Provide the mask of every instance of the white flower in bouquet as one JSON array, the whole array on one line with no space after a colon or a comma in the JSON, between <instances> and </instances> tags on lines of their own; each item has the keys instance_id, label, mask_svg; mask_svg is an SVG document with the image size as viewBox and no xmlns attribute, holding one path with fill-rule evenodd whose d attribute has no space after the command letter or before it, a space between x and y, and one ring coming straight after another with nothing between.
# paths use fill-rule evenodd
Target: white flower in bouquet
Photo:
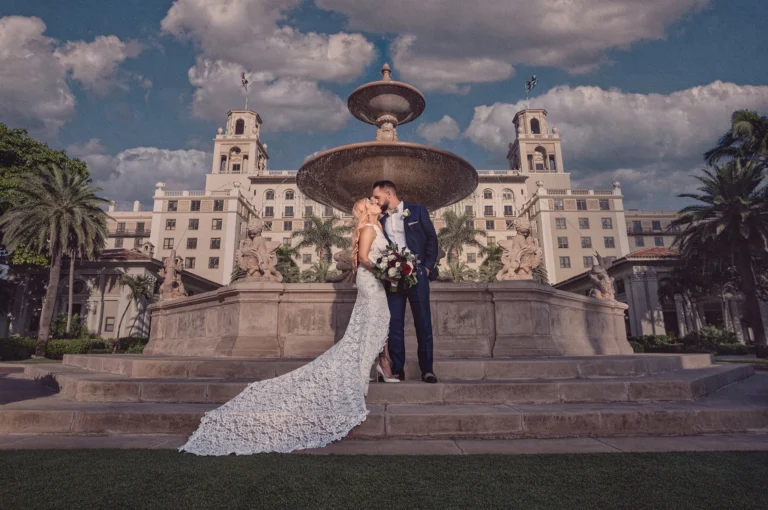
<instances>
[{"instance_id":1,"label":"white flower in bouquet","mask_svg":"<svg viewBox=\"0 0 768 510\"><path fill-rule=\"evenodd\" d=\"M391 267L390 269L389 267L387 274L391 277L395 277L397 274L398 273L397 268L393 267Z\"/></svg>"},{"instance_id":2,"label":"white flower in bouquet","mask_svg":"<svg viewBox=\"0 0 768 510\"><path fill-rule=\"evenodd\" d=\"M398 261L395 265L396 268L400 268L401 267L401 263L399 262Z\"/></svg>"}]
</instances>

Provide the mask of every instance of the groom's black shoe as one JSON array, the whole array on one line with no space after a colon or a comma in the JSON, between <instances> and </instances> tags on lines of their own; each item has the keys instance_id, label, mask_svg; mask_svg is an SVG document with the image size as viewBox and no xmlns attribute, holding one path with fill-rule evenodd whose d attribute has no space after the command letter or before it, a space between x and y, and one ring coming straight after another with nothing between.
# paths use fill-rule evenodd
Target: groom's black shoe
<instances>
[{"instance_id":1,"label":"groom's black shoe","mask_svg":"<svg viewBox=\"0 0 768 510\"><path fill-rule=\"evenodd\" d=\"M436 376L432 373L427 372L429 373L422 374L422 381L424 382L433 384L438 382L438 380Z\"/></svg>"},{"instance_id":2,"label":"groom's black shoe","mask_svg":"<svg viewBox=\"0 0 768 510\"><path fill-rule=\"evenodd\" d=\"M401 370L397 375L400 381L405 381L405 374L403 370Z\"/></svg>"}]
</instances>

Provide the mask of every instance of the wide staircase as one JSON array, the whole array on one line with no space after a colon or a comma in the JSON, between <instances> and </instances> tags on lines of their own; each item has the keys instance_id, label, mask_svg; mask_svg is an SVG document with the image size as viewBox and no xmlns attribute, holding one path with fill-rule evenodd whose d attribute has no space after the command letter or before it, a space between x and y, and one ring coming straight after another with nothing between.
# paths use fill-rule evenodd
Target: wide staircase
<instances>
[{"instance_id":1,"label":"wide staircase","mask_svg":"<svg viewBox=\"0 0 768 510\"><path fill-rule=\"evenodd\" d=\"M417 373L407 373L408 380L398 384L371 383L367 399L371 414L350 436L361 439L398 438L487 438L670 435L689 435L719 433L768 431L768 375L755 374L751 365L714 364L708 354L565 357L437 359L434 369L442 381L436 385L419 382ZM141 435L186 435L194 431L205 412L234 397L250 382L280 376L310 361L306 359L187 358L139 355L67 355L62 364L27 365L15 378L47 389L36 398L14 399L0 406L0 434ZM409 368L417 369L415 361Z\"/></svg>"}]
</instances>

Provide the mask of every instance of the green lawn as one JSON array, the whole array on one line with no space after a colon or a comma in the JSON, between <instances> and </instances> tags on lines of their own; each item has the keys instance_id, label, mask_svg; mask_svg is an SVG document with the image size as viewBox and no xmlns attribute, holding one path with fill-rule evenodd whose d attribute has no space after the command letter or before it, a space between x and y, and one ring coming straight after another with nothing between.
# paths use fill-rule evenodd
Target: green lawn
<instances>
[{"instance_id":1,"label":"green lawn","mask_svg":"<svg viewBox=\"0 0 768 510\"><path fill-rule=\"evenodd\" d=\"M123 509L305 508L320 509L452 509L456 508L575 509L754 509L767 507L768 453L751 452L518 456L410 456L393 457L273 455L215 458L202 458L170 451L125 450L93 450L85 451L5 451L0 454L0 508Z\"/></svg>"},{"instance_id":2,"label":"green lawn","mask_svg":"<svg viewBox=\"0 0 768 510\"><path fill-rule=\"evenodd\" d=\"M754 369L764 370L768 369L768 359L762 358L751 357L737 358L718 357L714 360L717 362L738 363L749 363L755 365Z\"/></svg>"}]
</instances>

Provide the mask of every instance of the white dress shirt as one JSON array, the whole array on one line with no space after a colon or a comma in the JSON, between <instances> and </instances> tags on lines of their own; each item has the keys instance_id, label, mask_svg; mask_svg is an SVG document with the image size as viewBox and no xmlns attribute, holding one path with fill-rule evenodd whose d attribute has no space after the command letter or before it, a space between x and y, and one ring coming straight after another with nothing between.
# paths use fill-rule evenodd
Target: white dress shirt
<instances>
[{"instance_id":1,"label":"white dress shirt","mask_svg":"<svg viewBox=\"0 0 768 510\"><path fill-rule=\"evenodd\" d=\"M389 217L385 223L385 230L391 241L397 244L398 249L402 249L403 247L407 247L407 243L405 233L405 228L404 219L402 215L403 209L403 203L400 202L393 213L390 214Z\"/></svg>"}]
</instances>

